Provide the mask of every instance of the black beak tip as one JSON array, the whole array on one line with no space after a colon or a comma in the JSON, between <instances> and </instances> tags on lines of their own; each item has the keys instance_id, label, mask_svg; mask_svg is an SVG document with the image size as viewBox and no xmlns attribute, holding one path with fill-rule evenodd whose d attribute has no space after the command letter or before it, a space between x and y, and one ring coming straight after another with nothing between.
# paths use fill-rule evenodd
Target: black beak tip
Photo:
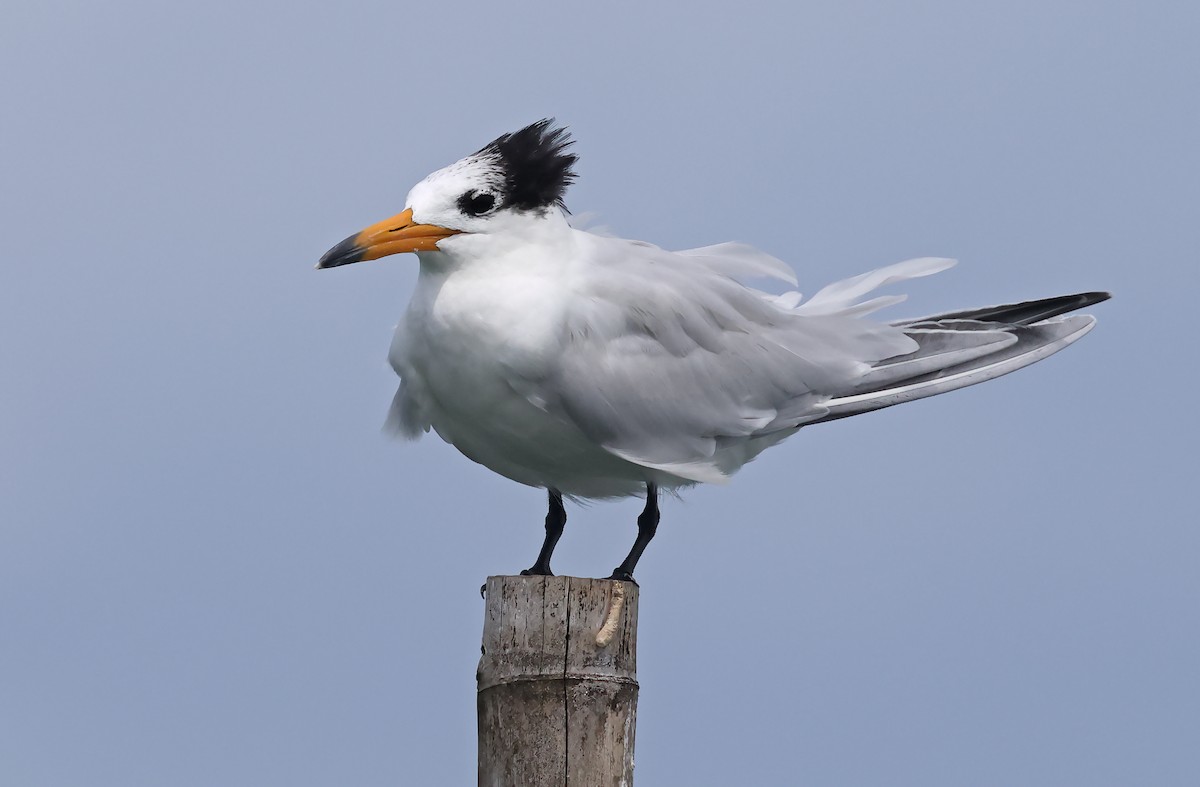
<instances>
[{"instance_id":1,"label":"black beak tip","mask_svg":"<svg viewBox=\"0 0 1200 787\"><path fill-rule=\"evenodd\" d=\"M358 246L355 242L357 234L347 238L332 248L322 256L316 267L320 269L332 268L361 261L366 251L364 247Z\"/></svg>"}]
</instances>

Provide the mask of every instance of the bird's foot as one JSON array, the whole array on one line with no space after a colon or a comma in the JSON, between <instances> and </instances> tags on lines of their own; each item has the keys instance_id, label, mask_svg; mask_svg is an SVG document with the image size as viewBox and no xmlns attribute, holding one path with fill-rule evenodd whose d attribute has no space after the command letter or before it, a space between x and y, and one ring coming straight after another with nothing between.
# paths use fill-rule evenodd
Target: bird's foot
<instances>
[{"instance_id":1,"label":"bird's foot","mask_svg":"<svg viewBox=\"0 0 1200 787\"><path fill-rule=\"evenodd\" d=\"M540 566L536 564L533 567L520 571L520 576L555 576L548 566ZM486 590L487 586L485 582L480 589L480 594L482 598L486 598Z\"/></svg>"},{"instance_id":2,"label":"bird's foot","mask_svg":"<svg viewBox=\"0 0 1200 787\"><path fill-rule=\"evenodd\" d=\"M617 568L607 579L615 581L622 581L629 582L636 586L639 586L632 574L632 572Z\"/></svg>"}]
</instances>

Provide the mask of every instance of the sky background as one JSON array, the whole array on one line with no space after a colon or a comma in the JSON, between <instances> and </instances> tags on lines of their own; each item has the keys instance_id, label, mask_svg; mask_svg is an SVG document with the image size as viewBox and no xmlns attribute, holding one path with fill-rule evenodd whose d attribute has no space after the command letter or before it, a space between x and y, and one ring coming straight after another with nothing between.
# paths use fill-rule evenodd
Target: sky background
<instances>
[{"instance_id":1,"label":"sky background","mask_svg":"<svg viewBox=\"0 0 1200 787\"><path fill-rule=\"evenodd\" d=\"M341 238L399 210L411 184L508 130L554 115L576 133L580 177L567 202L622 234L674 249L741 239L791 262L808 294L829 281L917 255L956 256L959 268L915 283L892 318L1081 290L1112 289L1095 331L1060 356L987 385L804 431L746 468L731 484L665 502L661 529L642 562L638 785L1194 785L1200 782L1200 536L1196 523L1195 293L1200 283L1200 5L1182 2L642 3L114 3L6 0L0 25L0 784L27 787L467 785L475 781L474 675L482 623L481 581L531 564L541 540L544 494L491 475L433 437L414 445L390 442L379 430L396 384L384 358L417 273L411 255L318 273L315 260ZM630 547L638 502L571 506L555 570L604 577Z\"/></svg>"}]
</instances>

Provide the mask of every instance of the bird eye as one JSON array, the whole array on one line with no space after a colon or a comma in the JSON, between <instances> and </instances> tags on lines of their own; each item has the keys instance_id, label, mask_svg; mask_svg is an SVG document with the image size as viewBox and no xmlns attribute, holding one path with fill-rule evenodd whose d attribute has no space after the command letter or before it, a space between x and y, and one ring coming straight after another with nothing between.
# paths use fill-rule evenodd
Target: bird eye
<instances>
[{"instance_id":1,"label":"bird eye","mask_svg":"<svg viewBox=\"0 0 1200 787\"><path fill-rule=\"evenodd\" d=\"M492 210L495 205L496 199L495 195L486 192L468 191L458 198L457 204L464 214L471 216L480 216Z\"/></svg>"}]
</instances>

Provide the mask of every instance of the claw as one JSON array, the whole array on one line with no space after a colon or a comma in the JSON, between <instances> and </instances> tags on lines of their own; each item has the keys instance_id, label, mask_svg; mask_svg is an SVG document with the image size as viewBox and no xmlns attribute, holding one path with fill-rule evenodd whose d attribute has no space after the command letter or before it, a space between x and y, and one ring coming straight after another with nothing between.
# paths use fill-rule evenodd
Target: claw
<instances>
[{"instance_id":1,"label":"claw","mask_svg":"<svg viewBox=\"0 0 1200 787\"><path fill-rule=\"evenodd\" d=\"M624 571L619 568L618 567L607 579L614 581L620 581L629 582L636 586L640 587L630 571Z\"/></svg>"}]
</instances>

